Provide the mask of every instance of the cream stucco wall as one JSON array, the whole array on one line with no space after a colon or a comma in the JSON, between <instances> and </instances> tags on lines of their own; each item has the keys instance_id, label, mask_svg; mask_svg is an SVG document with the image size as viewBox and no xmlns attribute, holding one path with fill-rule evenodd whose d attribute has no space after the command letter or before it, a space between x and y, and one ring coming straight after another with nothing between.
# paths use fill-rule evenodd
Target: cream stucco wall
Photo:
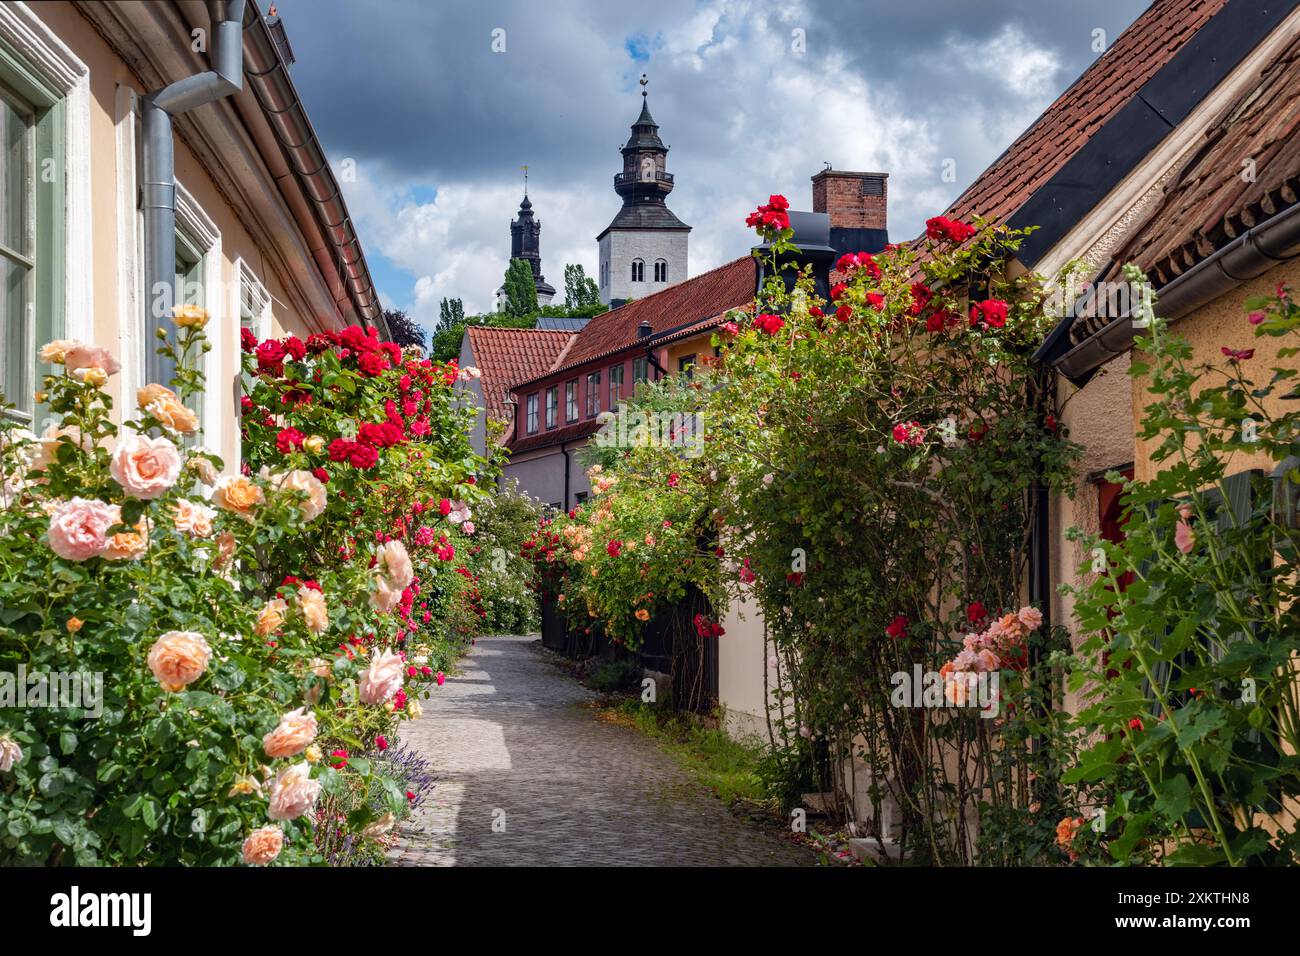
<instances>
[{"instance_id":1,"label":"cream stucco wall","mask_svg":"<svg viewBox=\"0 0 1300 956\"><path fill-rule=\"evenodd\" d=\"M1274 366L1296 368L1296 358L1278 359L1279 348L1295 345L1292 338L1257 337L1247 319L1246 300L1256 296L1272 296L1280 283L1286 283L1294 293L1300 293L1300 260L1293 260L1276 267L1253 280L1246 282L1172 324L1170 331L1188 341L1192 348L1194 361L1223 366L1227 361L1220 351L1222 347L1255 350L1254 358L1242 363L1244 373L1257 383L1266 384ZM1275 463L1264 454L1235 453L1228 463L1227 473L1232 474L1254 468L1271 470ZM1135 477L1143 480L1151 477L1162 467L1150 457L1157 443L1138 440ZM1147 391L1150 377L1144 376L1133 380L1134 429L1140 427L1143 407L1154 399ZM1290 390L1283 388L1264 405L1274 415L1288 410L1278 396ZM1222 383L1222 377L1207 376L1205 382ZM1145 362L1146 357L1137 352L1138 357Z\"/></svg>"},{"instance_id":2,"label":"cream stucco wall","mask_svg":"<svg viewBox=\"0 0 1300 956\"><path fill-rule=\"evenodd\" d=\"M89 115L90 261L73 263L72 267L91 271L91 316L77 316L93 334L94 342L117 351L127 368L108 385L119 421L124 409L128 415L134 403L124 400L122 390L140 382L134 356L122 352L131 339L127 332L148 335L137 293L128 286L139 283L138 251L130 239L138 225L126 220L135 206L136 179L132 150L122 148L135 134L119 126L132 123L123 106L130 102L129 90L138 96L145 92L137 76L97 31L69 2L30 4L33 14L87 67L90 93ZM287 304L294 300L282 279L181 135L175 141L176 182L192 197L200 216L209 222L215 236L212 261L200 296L212 315L208 331L213 347L208 356L208 395L200 412L204 418L204 443L222 456L231 469L238 460L239 289L241 260L270 296L270 321L262 331L270 335L306 334L336 320L304 315ZM208 104L197 111L216 109ZM140 323L128 330L127 323Z\"/></svg>"}]
</instances>

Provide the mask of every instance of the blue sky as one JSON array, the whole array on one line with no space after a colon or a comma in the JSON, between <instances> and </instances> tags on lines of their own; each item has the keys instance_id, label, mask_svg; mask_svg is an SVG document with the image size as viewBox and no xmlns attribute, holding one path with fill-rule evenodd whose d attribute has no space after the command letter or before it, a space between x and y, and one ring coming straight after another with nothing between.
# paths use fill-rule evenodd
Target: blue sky
<instances>
[{"instance_id":1,"label":"blue sky","mask_svg":"<svg viewBox=\"0 0 1300 956\"><path fill-rule=\"evenodd\" d=\"M441 297L461 297L469 311L489 309L509 257L509 225L522 194L522 164L530 166L530 195L542 227L543 268L549 282L561 287L564 263L575 262L596 273L596 237L619 208L611 181L621 162L617 152L640 108L638 77L649 74L649 103L666 143L677 186L668 203L692 227L690 273L697 274L745 253L750 241L742 217L772 191L787 194L795 208L810 208L810 177L824 165L890 173L890 235L909 239L970 182L1147 6L1143 0L912 0L900 3L809 0L662 0L656 3L493 0L471 4L400 0L277 0L295 54L294 79L332 162L354 161L357 176L343 187L385 304L408 309L427 326L436 320Z\"/></svg>"}]
</instances>

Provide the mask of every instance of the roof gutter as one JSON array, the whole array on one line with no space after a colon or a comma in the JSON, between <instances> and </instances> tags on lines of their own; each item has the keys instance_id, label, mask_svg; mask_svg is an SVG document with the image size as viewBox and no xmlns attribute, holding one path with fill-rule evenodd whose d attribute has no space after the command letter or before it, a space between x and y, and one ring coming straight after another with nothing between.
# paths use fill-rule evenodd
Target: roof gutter
<instances>
[{"instance_id":1,"label":"roof gutter","mask_svg":"<svg viewBox=\"0 0 1300 956\"><path fill-rule=\"evenodd\" d=\"M281 54L256 4L250 0L243 12L244 73L253 92L287 158L296 180L311 203L311 222L294 208L293 213L306 236L318 231L329 245L317 254L317 268L333 271L337 279L331 291L341 314L355 313L363 324L371 325L388 334L377 293L357 234L333 171L305 112Z\"/></svg>"},{"instance_id":2,"label":"roof gutter","mask_svg":"<svg viewBox=\"0 0 1300 956\"><path fill-rule=\"evenodd\" d=\"M1258 277L1278 265L1300 256L1300 202L1247 231L1158 290L1157 311L1168 323L1184 317L1248 280ZM1129 350L1133 344L1136 334L1131 318L1131 309L1050 363L1077 385L1086 382L1097 368ZM1041 361L1049 342L1034 357Z\"/></svg>"},{"instance_id":3,"label":"roof gutter","mask_svg":"<svg viewBox=\"0 0 1300 956\"><path fill-rule=\"evenodd\" d=\"M176 194L173 125L173 117L235 93L242 89L240 19L245 13L245 0L207 0L211 70L185 77L144 96L142 103L143 159L142 201L145 239L146 327L171 322L176 297L175 276L176 252ZM163 381L171 377L168 363L152 349L145 349L148 381Z\"/></svg>"}]
</instances>

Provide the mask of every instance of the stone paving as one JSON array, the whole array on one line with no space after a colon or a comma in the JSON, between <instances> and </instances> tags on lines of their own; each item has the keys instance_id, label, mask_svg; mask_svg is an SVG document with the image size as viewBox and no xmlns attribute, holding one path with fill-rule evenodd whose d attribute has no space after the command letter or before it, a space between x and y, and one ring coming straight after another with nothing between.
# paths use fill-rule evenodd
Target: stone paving
<instances>
[{"instance_id":1,"label":"stone paving","mask_svg":"<svg viewBox=\"0 0 1300 956\"><path fill-rule=\"evenodd\" d=\"M432 759L439 782L404 832L396 856L403 866L488 865L708 865L775 866L816 864L814 852L739 820L651 740L632 728L602 722L582 703L596 696L554 665L535 636L481 638L462 663L462 673L449 679L424 705L424 717L405 726L402 737Z\"/></svg>"}]
</instances>

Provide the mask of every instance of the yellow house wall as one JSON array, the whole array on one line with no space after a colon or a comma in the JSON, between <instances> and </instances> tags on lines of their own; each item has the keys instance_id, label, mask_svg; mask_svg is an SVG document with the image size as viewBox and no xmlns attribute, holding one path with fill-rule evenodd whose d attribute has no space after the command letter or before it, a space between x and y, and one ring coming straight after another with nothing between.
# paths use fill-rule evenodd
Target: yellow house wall
<instances>
[{"instance_id":1,"label":"yellow house wall","mask_svg":"<svg viewBox=\"0 0 1300 956\"><path fill-rule=\"evenodd\" d=\"M1258 383L1266 383L1274 366L1297 366L1296 358L1282 360L1277 357L1278 349L1295 343L1291 338L1255 337L1254 328L1247 320L1246 300L1255 296L1272 295L1279 283L1286 283L1295 292L1300 293L1300 259L1277 266L1259 277L1233 289L1173 324L1170 331L1188 340L1192 348L1195 361L1223 365L1226 361L1220 348L1255 348L1255 356L1242 364L1246 375ZM1137 439L1135 478L1148 479L1159 471L1161 466L1150 457L1159 442ZM1133 380L1132 408L1135 433L1140 430L1144 407L1155 398L1148 391L1150 376L1143 376ZM1228 475L1255 468L1271 470L1275 463L1265 454L1235 453L1228 463ZM1276 394L1265 405L1272 414L1283 413L1286 404ZM1222 382L1222 377L1206 376L1206 382ZM1140 360L1147 361L1147 356L1135 353Z\"/></svg>"}]
</instances>

